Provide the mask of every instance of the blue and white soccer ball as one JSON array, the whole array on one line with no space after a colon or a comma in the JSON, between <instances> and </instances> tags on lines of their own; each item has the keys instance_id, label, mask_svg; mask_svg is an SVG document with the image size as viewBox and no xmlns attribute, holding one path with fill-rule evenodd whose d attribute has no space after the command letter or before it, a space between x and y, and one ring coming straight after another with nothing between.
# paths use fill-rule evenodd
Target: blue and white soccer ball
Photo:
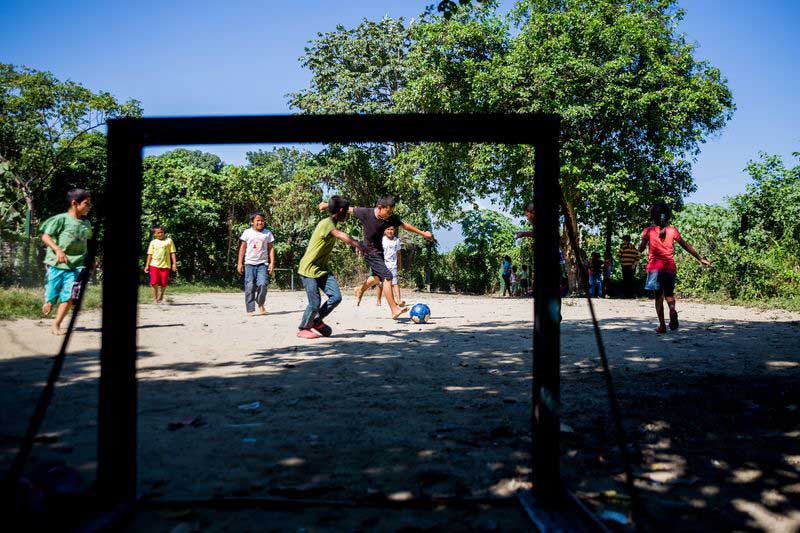
<instances>
[{"instance_id":1,"label":"blue and white soccer ball","mask_svg":"<svg viewBox=\"0 0 800 533\"><path fill-rule=\"evenodd\" d=\"M412 321L417 324L427 323L429 320L431 315L431 311L427 304L419 303L413 306L410 311L410 316Z\"/></svg>"}]
</instances>

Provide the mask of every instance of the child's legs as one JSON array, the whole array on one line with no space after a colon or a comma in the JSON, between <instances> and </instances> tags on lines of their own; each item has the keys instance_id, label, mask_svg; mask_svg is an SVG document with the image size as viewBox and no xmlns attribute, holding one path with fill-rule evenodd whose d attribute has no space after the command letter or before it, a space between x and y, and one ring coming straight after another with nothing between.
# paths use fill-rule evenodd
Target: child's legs
<instances>
[{"instance_id":1,"label":"child's legs","mask_svg":"<svg viewBox=\"0 0 800 533\"><path fill-rule=\"evenodd\" d=\"M381 306L382 295L383 289L382 284L379 283L376 288L377 298L377 304Z\"/></svg>"},{"instance_id":2,"label":"child's legs","mask_svg":"<svg viewBox=\"0 0 800 533\"><path fill-rule=\"evenodd\" d=\"M332 274L328 274L322 278L318 278L318 287L329 297L319 310L319 320L321 320L330 314L339 304L342 300L341 292L336 278Z\"/></svg>"},{"instance_id":3,"label":"child's legs","mask_svg":"<svg viewBox=\"0 0 800 533\"><path fill-rule=\"evenodd\" d=\"M68 299L67 301L63 301L59 303L54 320L53 325L53 330L58 330L63 320L69 311L72 305L72 301Z\"/></svg>"},{"instance_id":4,"label":"child's legs","mask_svg":"<svg viewBox=\"0 0 800 533\"><path fill-rule=\"evenodd\" d=\"M379 283L380 280L381 279L374 275L370 275L364 282L359 289L362 293L368 290L375 285Z\"/></svg>"},{"instance_id":5,"label":"child's legs","mask_svg":"<svg viewBox=\"0 0 800 533\"><path fill-rule=\"evenodd\" d=\"M256 304L260 307L264 306L268 288L269 279L266 264L257 265L256 269L255 284L256 284L255 295Z\"/></svg>"},{"instance_id":6,"label":"child's legs","mask_svg":"<svg viewBox=\"0 0 800 533\"><path fill-rule=\"evenodd\" d=\"M657 290L655 293L655 302L656 312L660 325L665 325L664 312L663 306L664 300L664 295L662 290Z\"/></svg>"},{"instance_id":7,"label":"child's legs","mask_svg":"<svg viewBox=\"0 0 800 533\"><path fill-rule=\"evenodd\" d=\"M301 281L306 292L308 303L300 323L300 329L310 329L320 309L320 301L319 288L317 279L303 276L300 276Z\"/></svg>"},{"instance_id":8,"label":"child's legs","mask_svg":"<svg viewBox=\"0 0 800 533\"><path fill-rule=\"evenodd\" d=\"M64 270L53 267L50 267L47 272L47 277L45 286L45 290L43 312L48 313L54 303L58 302L61 293L64 285Z\"/></svg>"},{"instance_id":9,"label":"child's legs","mask_svg":"<svg viewBox=\"0 0 800 533\"><path fill-rule=\"evenodd\" d=\"M245 264L244 277L244 287L246 310L249 314L255 312L255 293L257 269L257 265L249 265Z\"/></svg>"}]
</instances>

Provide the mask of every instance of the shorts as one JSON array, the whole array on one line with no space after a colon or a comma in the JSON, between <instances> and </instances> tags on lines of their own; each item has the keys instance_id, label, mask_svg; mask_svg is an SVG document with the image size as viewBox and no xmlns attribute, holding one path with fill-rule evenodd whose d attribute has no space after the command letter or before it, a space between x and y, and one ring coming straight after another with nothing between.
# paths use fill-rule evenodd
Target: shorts
<instances>
[{"instance_id":1,"label":"shorts","mask_svg":"<svg viewBox=\"0 0 800 533\"><path fill-rule=\"evenodd\" d=\"M378 277L382 280L392 280L396 273L394 274L386 267L384 257L382 253L374 253L366 255L364 257L367 264L370 268L373 275Z\"/></svg>"},{"instance_id":2,"label":"shorts","mask_svg":"<svg viewBox=\"0 0 800 533\"><path fill-rule=\"evenodd\" d=\"M150 284L152 286L156 286L167 287L169 279L170 273L170 268L162 268L150 266L149 268Z\"/></svg>"},{"instance_id":3,"label":"shorts","mask_svg":"<svg viewBox=\"0 0 800 533\"><path fill-rule=\"evenodd\" d=\"M51 266L48 270L45 288L45 303L50 303L58 301L63 302L69 301L77 297L79 290L74 291L74 286L78 283L79 275L82 269L60 269Z\"/></svg>"},{"instance_id":4,"label":"shorts","mask_svg":"<svg viewBox=\"0 0 800 533\"><path fill-rule=\"evenodd\" d=\"M399 279L398 270L395 266L395 268L389 267L387 264L387 267L392 275L391 282L393 286L399 285Z\"/></svg>"},{"instance_id":5,"label":"shorts","mask_svg":"<svg viewBox=\"0 0 800 533\"><path fill-rule=\"evenodd\" d=\"M676 275L675 273L654 271L647 273L645 288L647 290L655 291L657 296L662 295L668 297L674 296L674 290Z\"/></svg>"}]
</instances>

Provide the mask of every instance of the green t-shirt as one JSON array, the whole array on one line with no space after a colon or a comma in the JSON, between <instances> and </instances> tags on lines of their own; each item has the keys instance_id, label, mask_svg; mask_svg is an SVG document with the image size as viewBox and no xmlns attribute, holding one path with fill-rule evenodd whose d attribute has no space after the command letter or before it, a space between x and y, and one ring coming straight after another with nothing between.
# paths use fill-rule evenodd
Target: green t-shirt
<instances>
[{"instance_id":1,"label":"green t-shirt","mask_svg":"<svg viewBox=\"0 0 800 533\"><path fill-rule=\"evenodd\" d=\"M336 224L331 217L327 217L318 223L311 237L306 251L299 264L298 273L302 276L313 278L317 278L327 273L327 265L336 240L331 231L336 228Z\"/></svg>"},{"instance_id":2,"label":"green t-shirt","mask_svg":"<svg viewBox=\"0 0 800 533\"><path fill-rule=\"evenodd\" d=\"M48 246L44 262L52 267L60 269L74 269L83 267L87 250L87 242L93 235L91 224L87 219L79 220L65 212L45 220L39 227L41 234L48 234L52 239L63 251L67 258L67 263L57 263L56 253Z\"/></svg>"}]
</instances>

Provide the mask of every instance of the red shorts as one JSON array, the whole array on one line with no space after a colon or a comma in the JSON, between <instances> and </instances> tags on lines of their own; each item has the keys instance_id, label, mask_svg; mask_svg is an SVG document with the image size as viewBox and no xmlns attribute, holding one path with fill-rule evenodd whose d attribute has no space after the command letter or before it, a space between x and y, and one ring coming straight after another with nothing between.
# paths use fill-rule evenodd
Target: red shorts
<instances>
[{"instance_id":1,"label":"red shorts","mask_svg":"<svg viewBox=\"0 0 800 533\"><path fill-rule=\"evenodd\" d=\"M159 285L162 287L166 287L168 283L170 272L170 268L160 268L151 266L149 267L150 283L151 286L155 286Z\"/></svg>"}]
</instances>

